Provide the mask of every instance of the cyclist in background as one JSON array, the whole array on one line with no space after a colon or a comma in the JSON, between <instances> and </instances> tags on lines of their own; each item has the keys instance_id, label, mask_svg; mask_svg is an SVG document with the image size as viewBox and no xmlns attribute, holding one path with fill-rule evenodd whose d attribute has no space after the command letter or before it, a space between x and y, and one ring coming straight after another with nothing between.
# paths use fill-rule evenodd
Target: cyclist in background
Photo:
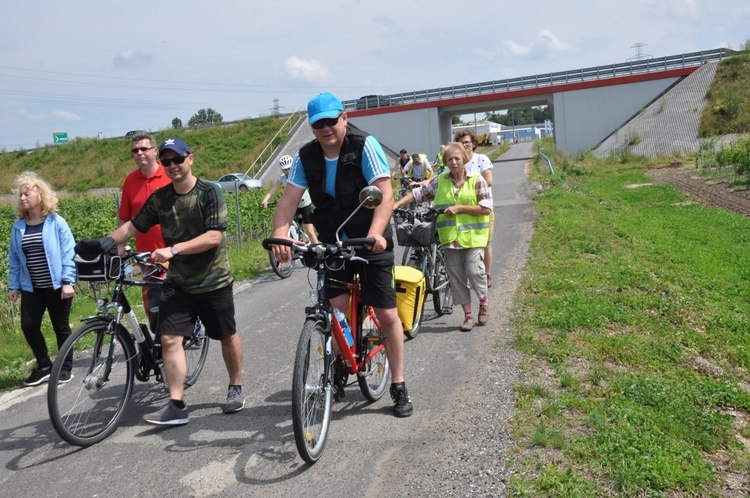
<instances>
[{"instance_id":1,"label":"cyclist in background","mask_svg":"<svg viewBox=\"0 0 750 498\"><path fill-rule=\"evenodd\" d=\"M416 187L415 183L423 182L431 177L433 173L432 168L426 155L427 154L413 154L410 161L402 168L403 176L411 178L413 181L409 188Z\"/></svg>"},{"instance_id":2,"label":"cyclist in background","mask_svg":"<svg viewBox=\"0 0 750 498\"><path fill-rule=\"evenodd\" d=\"M436 155L434 163L434 168L437 174L439 175L446 171L447 169L446 165L445 165L443 157L444 151L446 147L445 145L440 145L440 151Z\"/></svg>"},{"instance_id":3,"label":"cyclist in background","mask_svg":"<svg viewBox=\"0 0 750 498\"><path fill-rule=\"evenodd\" d=\"M469 173L479 173L485 180L490 190L490 201L492 197L491 187L493 182L492 163L488 156L481 154L475 152L478 145L478 140L473 130L469 129L458 132L454 139L465 148L470 158L465 167ZM487 287L492 287L491 269L492 263L492 248L491 244L494 226L494 210L490 212L490 222L489 239L485 251L484 260L487 276Z\"/></svg>"},{"instance_id":4,"label":"cyclist in background","mask_svg":"<svg viewBox=\"0 0 750 498\"><path fill-rule=\"evenodd\" d=\"M394 170L391 177L394 181L396 178L396 174L400 172L403 177L403 170L405 166L409 163L411 159L406 149L401 149L398 157L394 166Z\"/></svg>"},{"instance_id":5,"label":"cyclist in background","mask_svg":"<svg viewBox=\"0 0 750 498\"><path fill-rule=\"evenodd\" d=\"M303 195L301 200L298 205L297 210L297 214L302 216L305 233L312 244L319 243L311 220L312 206L312 202L307 189ZM267 209L269 200L281 186L286 187L289 172L295 159L290 155L284 155L279 159L279 163L282 173L269 192L267 193L262 202L263 207Z\"/></svg>"}]
</instances>

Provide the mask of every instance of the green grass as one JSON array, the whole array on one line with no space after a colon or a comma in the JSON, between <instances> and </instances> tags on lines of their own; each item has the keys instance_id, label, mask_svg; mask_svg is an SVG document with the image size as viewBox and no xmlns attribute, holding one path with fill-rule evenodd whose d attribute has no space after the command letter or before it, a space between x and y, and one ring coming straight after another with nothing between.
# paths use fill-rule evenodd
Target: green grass
<instances>
[{"instance_id":1,"label":"green grass","mask_svg":"<svg viewBox=\"0 0 750 498\"><path fill-rule=\"evenodd\" d=\"M644 162L621 163L555 157L556 177L544 180L546 187L533 201L539 215L523 282L516 298L513 321L517 330L516 348L525 354L525 382L517 388L517 408L514 421L515 469L511 484L515 496L717 496L723 479L717 463L749 482L750 449L745 440L750 420L750 277L750 220L698 204L681 204L685 197L668 187L651 185L633 189L625 186L649 183Z\"/></svg>"},{"instance_id":2,"label":"green grass","mask_svg":"<svg viewBox=\"0 0 750 498\"><path fill-rule=\"evenodd\" d=\"M747 90L750 80L750 53L746 52L739 55L725 59L719 63L716 75L710 89L707 94L707 103L703 110L699 127L699 136L706 137L731 133L745 133L750 132L750 95Z\"/></svg>"},{"instance_id":3,"label":"green grass","mask_svg":"<svg viewBox=\"0 0 750 498\"><path fill-rule=\"evenodd\" d=\"M117 139L97 140L93 138L78 138L70 142L55 146L51 145L28 152L24 150L0 154L0 193L9 193L14 177L25 170L33 171L49 181L55 190L67 190L73 192L85 192L92 188L111 187L120 188L125 178L135 167L130 150L130 139ZM285 122L285 118L273 118L269 117L244 121L234 125L186 130L164 130L153 133L158 142L170 136L180 136L185 138L196 156L193 170L196 175L214 181L224 174L234 172L245 172L254 162L264 148ZM282 133L273 140L276 146L286 140L286 133ZM252 176L256 171L249 172Z\"/></svg>"}]
</instances>

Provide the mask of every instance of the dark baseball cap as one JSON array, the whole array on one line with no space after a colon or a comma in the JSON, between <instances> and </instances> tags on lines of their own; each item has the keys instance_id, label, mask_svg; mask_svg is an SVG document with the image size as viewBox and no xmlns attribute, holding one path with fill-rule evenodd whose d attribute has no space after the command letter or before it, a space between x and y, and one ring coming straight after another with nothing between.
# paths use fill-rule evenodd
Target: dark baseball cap
<instances>
[{"instance_id":1,"label":"dark baseball cap","mask_svg":"<svg viewBox=\"0 0 750 498\"><path fill-rule=\"evenodd\" d=\"M160 145L158 150L160 155L161 155L163 151L169 149L180 155L188 154L192 154L191 150L185 142L181 138L175 137L171 137L164 140Z\"/></svg>"}]
</instances>

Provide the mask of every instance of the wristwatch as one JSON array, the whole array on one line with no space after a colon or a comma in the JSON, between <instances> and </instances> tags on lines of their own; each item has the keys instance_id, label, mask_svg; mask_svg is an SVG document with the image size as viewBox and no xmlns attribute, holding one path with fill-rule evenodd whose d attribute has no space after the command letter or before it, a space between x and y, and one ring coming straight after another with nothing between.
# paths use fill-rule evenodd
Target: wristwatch
<instances>
[{"instance_id":1,"label":"wristwatch","mask_svg":"<svg viewBox=\"0 0 750 498\"><path fill-rule=\"evenodd\" d=\"M179 252L179 250L174 245L170 247L171 251L173 255L177 255Z\"/></svg>"}]
</instances>

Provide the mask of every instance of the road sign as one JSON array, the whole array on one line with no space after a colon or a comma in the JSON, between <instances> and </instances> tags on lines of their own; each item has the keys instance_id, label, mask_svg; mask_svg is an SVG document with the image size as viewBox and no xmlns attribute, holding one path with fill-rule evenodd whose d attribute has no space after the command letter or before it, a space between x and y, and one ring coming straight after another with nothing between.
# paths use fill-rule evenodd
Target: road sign
<instances>
[{"instance_id":1,"label":"road sign","mask_svg":"<svg viewBox=\"0 0 750 498\"><path fill-rule=\"evenodd\" d=\"M53 139L55 144L60 143L66 142L68 141L68 137L66 132L62 132L60 133L53 133Z\"/></svg>"}]
</instances>

